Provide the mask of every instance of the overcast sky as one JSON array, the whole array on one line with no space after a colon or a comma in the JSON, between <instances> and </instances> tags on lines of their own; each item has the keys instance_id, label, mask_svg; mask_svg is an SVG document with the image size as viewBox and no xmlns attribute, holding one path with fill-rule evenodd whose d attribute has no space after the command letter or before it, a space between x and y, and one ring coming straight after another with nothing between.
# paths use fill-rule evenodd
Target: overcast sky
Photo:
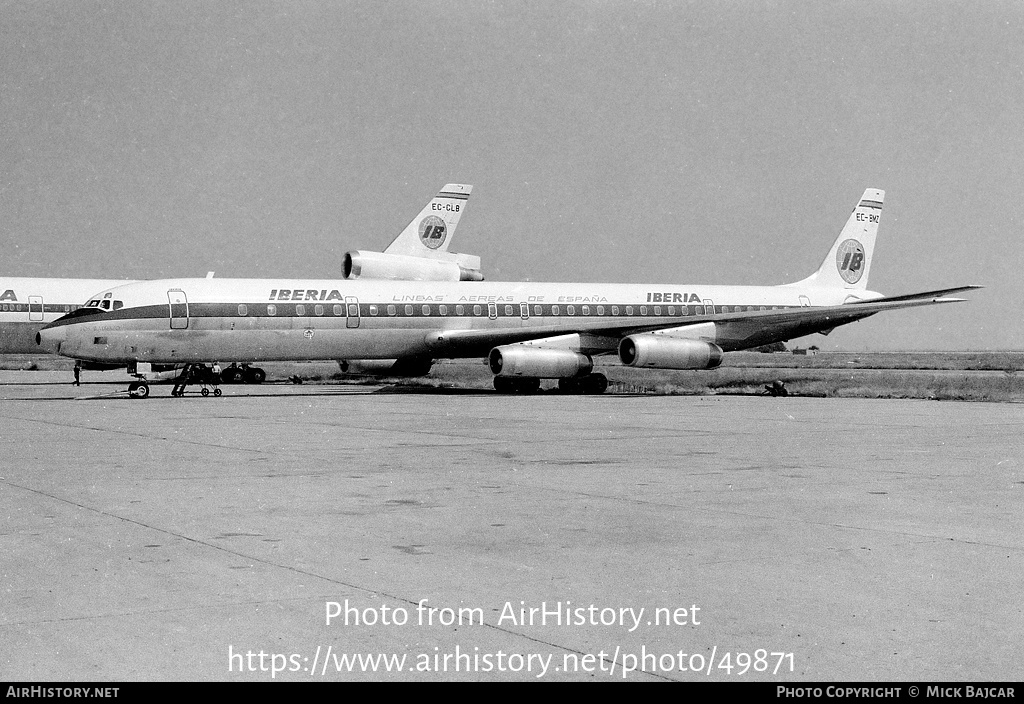
<instances>
[{"instance_id":1,"label":"overcast sky","mask_svg":"<svg viewBox=\"0 0 1024 704\"><path fill-rule=\"evenodd\" d=\"M1023 349L1021 290L1024 159L1024 2L548 2L343 2L104 2L0 2L0 274L43 277L151 278L181 276L335 278L347 249L382 249L448 181L475 185L452 250L480 255L488 280L775 284L801 279L816 269L865 188L882 188L886 196L869 288L891 295L969 283L986 285L965 304L891 313L800 341L830 349Z\"/></svg>"}]
</instances>

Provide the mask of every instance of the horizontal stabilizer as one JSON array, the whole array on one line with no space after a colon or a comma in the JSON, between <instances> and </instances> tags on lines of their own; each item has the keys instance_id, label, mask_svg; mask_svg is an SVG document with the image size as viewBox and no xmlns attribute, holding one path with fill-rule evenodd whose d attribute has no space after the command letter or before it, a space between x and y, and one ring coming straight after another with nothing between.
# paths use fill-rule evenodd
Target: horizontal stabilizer
<instances>
[{"instance_id":1,"label":"horizontal stabilizer","mask_svg":"<svg viewBox=\"0 0 1024 704\"><path fill-rule=\"evenodd\" d=\"M867 303L907 301L943 298L949 295L983 288L983 286L977 285L968 285L959 287L897 296L886 296L881 298L859 301L853 304L856 305ZM963 300L961 299L950 299L953 300Z\"/></svg>"}]
</instances>

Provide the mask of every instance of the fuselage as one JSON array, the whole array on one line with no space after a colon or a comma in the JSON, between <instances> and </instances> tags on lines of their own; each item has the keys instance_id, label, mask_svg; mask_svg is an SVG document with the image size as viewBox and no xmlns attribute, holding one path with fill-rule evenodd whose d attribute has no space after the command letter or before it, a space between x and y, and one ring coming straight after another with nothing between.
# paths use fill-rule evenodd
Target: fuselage
<instances>
[{"instance_id":1,"label":"fuselage","mask_svg":"<svg viewBox=\"0 0 1024 704\"><path fill-rule=\"evenodd\" d=\"M769 332L752 322L758 311L834 305L881 296L868 291L792 286L739 286L656 284L601 284L505 282L434 282L256 279L181 279L138 282L99 293L100 302L51 324L40 336L41 345L51 351L89 361L176 363L232 359L251 361L320 359L484 356L497 341L522 341L573 333L590 335L594 353L615 352L618 332L679 327L678 335L716 343L725 350L741 349L816 331L799 327ZM744 314L751 315L751 324L744 324Z\"/></svg>"},{"instance_id":2,"label":"fuselage","mask_svg":"<svg viewBox=\"0 0 1024 704\"><path fill-rule=\"evenodd\" d=\"M30 354L40 352L35 336L41 328L62 316L85 305L92 295L103 290L131 282L125 280L33 278L27 277L0 277L0 354Z\"/></svg>"}]
</instances>

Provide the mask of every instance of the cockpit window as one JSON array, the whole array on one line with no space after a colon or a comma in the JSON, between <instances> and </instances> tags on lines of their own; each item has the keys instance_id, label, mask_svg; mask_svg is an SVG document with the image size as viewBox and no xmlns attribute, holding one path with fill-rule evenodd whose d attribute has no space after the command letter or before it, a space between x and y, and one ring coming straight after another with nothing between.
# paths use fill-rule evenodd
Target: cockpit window
<instances>
[{"instance_id":1,"label":"cockpit window","mask_svg":"<svg viewBox=\"0 0 1024 704\"><path fill-rule=\"evenodd\" d=\"M114 300L112 309L116 311L123 307L123 301L118 300Z\"/></svg>"},{"instance_id":2,"label":"cockpit window","mask_svg":"<svg viewBox=\"0 0 1024 704\"><path fill-rule=\"evenodd\" d=\"M100 303L99 299L91 299L86 305L86 307L98 307Z\"/></svg>"},{"instance_id":3,"label":"cockpit window","mask_svg":"<svg viewBox=\"0 0 1024 704\"><path fill-rule=\"evenodd\" d=\"M109 310L111 305L111 301L108 299L106 299L101 302L101 307L105 310Z\"/></svg>"}]
</instances>

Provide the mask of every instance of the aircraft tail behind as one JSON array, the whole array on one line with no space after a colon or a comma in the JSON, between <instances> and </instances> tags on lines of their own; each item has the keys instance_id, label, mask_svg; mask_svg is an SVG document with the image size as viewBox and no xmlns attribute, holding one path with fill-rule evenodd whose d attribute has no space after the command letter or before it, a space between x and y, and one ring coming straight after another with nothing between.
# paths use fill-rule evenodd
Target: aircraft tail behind
<instances>
[{"instance_id":1,"label":"aircraft tail behind","mask_svg":"<svg viewBox=\"0 0 1024 704\"><path fill-rule=\"evenodd\" d=\"M382 252L366 251L351 251L344 254L343 271L346 279L362 278L419 281L483 281L480 258L474 255L461 254L447 251L472 189L471 185L448 183Z\"/></svg>"},{"instance_id":2,"label":"aircraft tail behind","mask_svg":"<svg viewBox=\"0 0 1024 704\"><path fill-rule=\"evenodd\" d=\"M463 184L447 184L432 200L389 245L383 252L390 254L407 255L429 258L444 259L442 252L446 252L472 191L472 186Z\"/></svg>"},{"instance_id":3,"label":"aircraft tail behind","mask_svg":"<svg viewBox=\"0 0 1024 704\"><path fill-rule=\"evenodd\" d=\"M866 289L875 241L878 229L885 191L869 188L864 193L818 270L809 277L793 284L797 285L862 290Z\"/></svg>"}]
</instances>

